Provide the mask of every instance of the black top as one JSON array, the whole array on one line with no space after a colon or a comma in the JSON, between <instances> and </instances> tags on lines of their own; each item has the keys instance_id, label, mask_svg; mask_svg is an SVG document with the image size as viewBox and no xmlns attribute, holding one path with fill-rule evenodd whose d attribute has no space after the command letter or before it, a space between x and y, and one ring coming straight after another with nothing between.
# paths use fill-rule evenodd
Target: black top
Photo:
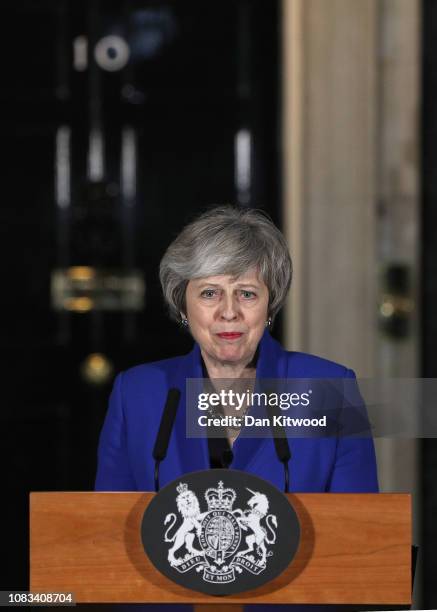
<instances>
[{"instance_id":1,"label":"black top","mask_svg":"<svg viewBox=\"0 0 437 612\"><path fill-rule=\"evenodd\" d=\"M233 458L231 447L224 428L222 427L214 427L214 437L211 436L212 431L212 427L207 427L208 442L208 446L210 462L210 468L215 469L219 469L228 468L232 462ZM212 390L212 383L210 382L208 373L202 358L201 360L202 364L203 376L206 381L205 387L209 390L210 386ZM216 407L218 413L223 414L222 406L220 405Z\"/></svg>"},{"instance_id":2,"label":"black top","mask_svg":"<svg viewBox=\"0 0 437 612\"><path fill-rule=\"evenodd\" d=\"M233 460L233 453L225 429L222 427L214 427L214 437L210 436L212 428L208 427L207 429L209 454L210 460L210 467L213 469L219 469L228 468L231 464ZM212 387L206 367L202 358L201 358L203 377L207 380L206 387ZM255 368L258 357L259 350L258 348L250 365ZM223 410L220 404L217 408L217 412L223 414Z\"/></svg>"}]
</instances>

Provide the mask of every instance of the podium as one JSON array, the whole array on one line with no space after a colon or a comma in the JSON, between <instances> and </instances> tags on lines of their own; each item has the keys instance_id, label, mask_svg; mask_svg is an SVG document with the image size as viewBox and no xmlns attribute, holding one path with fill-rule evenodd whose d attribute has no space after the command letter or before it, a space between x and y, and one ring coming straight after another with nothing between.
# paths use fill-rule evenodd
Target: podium
<instances>
[{"instance_id":1,"label":"podium","mask_svg":"<svg viewBox=\"0 0 437 612\"><path fill-rule=\"evenodd\" d=\"M280 576L259 588L236 595L218 597L207 595L179 586L158 572L146 556L141 542L140 525L144 511L154 493L133 493L54 492L30 494L30 590L37 592L74 592L77 603L138 603L247 604L368 604L398 606L411 604L412 577L411 572L411 496L406 494L286 494L301 520L301 540L297 554L291 564Z\"/></svg>"}]
</instances>

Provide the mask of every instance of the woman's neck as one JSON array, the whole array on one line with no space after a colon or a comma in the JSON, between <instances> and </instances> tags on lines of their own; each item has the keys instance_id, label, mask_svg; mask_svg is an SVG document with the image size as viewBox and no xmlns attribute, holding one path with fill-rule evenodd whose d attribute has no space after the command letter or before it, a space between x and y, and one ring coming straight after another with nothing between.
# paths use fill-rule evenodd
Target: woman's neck
<instances>
[{"instance_id":1,"label":"woman's neck","mask_svg":"<svg viewBox=\"0 0 437 612\"><path fill-rule=\"evenodd\" d=\"M256 374L256 369L253 357L246 362L233 363L231 362L222 362L212 359L209 355L205 354L201 350L202 357L209 376L212 379L218 379L249 378L254 378Z\"/></svg>"},{"instance_id":2,"label":"woman's neck","mask_svg":"<svg viewBox=\"0 0 437 612\"><path fill-rule=\"evenodd\" d=\"M256 367L258 356L258 349L248 362L240 363L225 363L215 360L201 350L201 354L203 362L203 374L205 378L209 376L210 382L217 392L220 392L224 386L226 391L229 384L224 381L227 379L232 379L231 387L235 390L246 392L254 388L256 373ZM234 443L240 432L241 431L230 428L226 428L226 436L232 449ZM222 408L224 413L229 414L229 409ZM249 408L249 404L243 407L245 411ZM235 411L233 408L230 413L235 416Z\"/></svg>"}]
</instances>

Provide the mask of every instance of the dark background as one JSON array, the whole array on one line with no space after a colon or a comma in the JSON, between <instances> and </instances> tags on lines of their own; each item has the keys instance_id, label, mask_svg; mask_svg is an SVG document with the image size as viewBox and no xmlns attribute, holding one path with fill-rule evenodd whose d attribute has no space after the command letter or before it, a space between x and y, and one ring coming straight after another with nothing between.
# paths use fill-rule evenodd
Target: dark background
<instances>
[{"instance_id":1,"label":"dark background","mask_svg":"<svg viewBox=\"0 0 437 612\"><path fill-rule=\"evenodd\" d=\"M167 318L160 293L158 270L161 255L183 224L211 204L236 203L264 208L279 226L281 217L280 135L280 41L281 20L279 0L225 0L219 3L196 0L87 0L16 0L2 3L0 116L2 153L1 243L2 247L2 326L3 398L0 414L2 485L2 550L0 590L28 589L28 492L33 491L93 489L98 435L104 416L113 376L96 386L80 373L85 357L96 352L107 356L115 373L132 365L186 352L191 347L189 337ZM422 376L437 377L437 111L437 2L423 0L422 217ZM90 266L100 269L139 270L146 285L145 307L141 312L95 310L85 313L54 310L51 294L52 270L73 266ZM423 544L421 551L424 607L437 607L437 446L433 439L422 444ZM55 190L56 140L62 126L70 132L71 200L67 208L57 206ZM126 67L112 72L97 65L92 52L102 37L115 34L127 41L131 54ZM119 180L123 129L133 132L136 144L136 194L127 204ZM250 184L244 193L235 186L235 135L244 128L252 137ZM96 181L87 176L90 130L99 125L105 141L104 175ZM87 69L75 69L73 40L84 35L88 42ZM281 337L281 320L274 332Z\"/></svg>"},{"instance_id":2,"label":"dark background","mask_svg":"<svg viewBox=\"0 0 437 612\"><path fill-rule=\"evenodd\" d=\"M264 208L278 224L280 215L279 138L279 12L277 0L234 0L215 3L194 0L174 1L19 0L2 4L2 41L1 134L4 173L2 183L3 309L1 341L4 360L3 398L1 411L2 489L2 564L0 589L28 589L28 491L91 490L94 484L98 436L105 413L113 377L99 385L91 384L81 374L81 365L90 353L101 353L111 361L114 373L135 364L181 354L190 349L190 337L168 320L161 296L158 275L159 262L167 246L186 222L209 205L236 202ZM72 266L90 266L103 269L140 270L146 286L146 304L142 312L98 311L80 313L54 310L51 295L51 271ZM60 127L70 129L71 197L69 207L58 207L55 190L56 138ZM121 189L120 173L122 130L127 127L135 134L137 162L136 195L127 207ZM125 68L110 72L97 65L92 52L101 38L115 34L126 39L132 53ZM234 143L237 131L247 129L252 134L251 183L243 195L236 190ZM89 180L87 165L90 129L99 125L105 140L105 167L101 180ZM88 42L87 69L75 70L73 40L84 35Z\"/></svg>"},{"instance_id":3,"label":"dark background","mask_svg":"<svg viewBox=\"0 0 437 612\"><path fill-rule=\"evenodd\" d=\"M437 3L432 0L424 0L422 25L423 47L422 79L423 83L422 98L422 231L422 281L423 285L422 304L423 311L422 324L422 353L421 376L437 378L437 240L437 115L435 102L437 93ZM423 439L422 444L421 470L423 503L422 532L423 547L420 552L423 571L423 599L425 607L437 608L437 439Z\"/></svg>"}]
</instances>

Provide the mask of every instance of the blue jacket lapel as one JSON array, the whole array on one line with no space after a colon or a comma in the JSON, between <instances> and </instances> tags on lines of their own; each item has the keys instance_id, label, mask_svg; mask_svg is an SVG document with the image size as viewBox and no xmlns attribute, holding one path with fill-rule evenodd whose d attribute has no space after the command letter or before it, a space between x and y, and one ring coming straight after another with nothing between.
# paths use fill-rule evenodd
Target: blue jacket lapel
<instances>
[{"instance_id":1,"label":"blue jacket lapel","mask_svg":"<svg viewBox=\"0 0 437 612\"><path fill-rule=\"evenodd\" d=\"M181 358L181 362L171 378L170 383L170 387L175 385L181 392L181 400L175 423L175 432L178 457L182 474L198 470L209 468L209 462L207 438L193 438L187 439L186 432L186 379L191 378L202 378L202 372L199 346L195 344L191 352Z\"/></svg>"}]
</instances>

